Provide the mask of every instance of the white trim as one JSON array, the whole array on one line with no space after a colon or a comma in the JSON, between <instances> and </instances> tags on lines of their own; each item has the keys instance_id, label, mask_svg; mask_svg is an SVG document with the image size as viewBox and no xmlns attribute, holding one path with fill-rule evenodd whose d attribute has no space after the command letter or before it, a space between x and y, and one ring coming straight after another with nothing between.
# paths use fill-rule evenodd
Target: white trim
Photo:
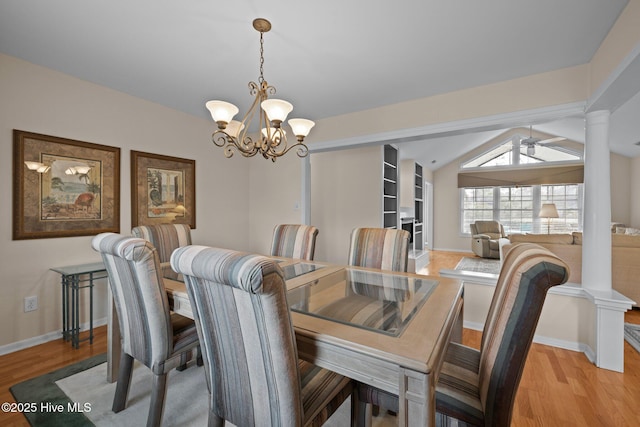
<instances>
[{"instance_id":1,"label":"white trim","mask_svg":"<svg viewBox=\"0 0 640 427\"><path fill-rule=\"evenodd\" d=\"M405 129L401 129L373 134L326 141L316 142L309 144L309 153L315 153L350 148L361 146L394 142L400 143L429 136L434 137L440 137L476 131L494 130L521 124L552 120L570 116L584 114L585 102L572 103L493 115L434 124Z\"/></svg>"},{"instance_id":2,"label":"white trim","mask_svg":"<svg viewBox=\"0 0 640 427\"><path fill-rule=\"evenodd\" d=\"M58 339L61 339L62 330L58 328L58 330L24 340L11 343L6 345L0 346L0 355L3 355L28 348L51 341ZM107 324L107 317L101 319L95 320L93 326L95 331L96 327L102 326ZM89 329L89 323L87 322L80 325L81 332ZM67 345L71 345L70 341Z\"/></svg>"},{"instance_id":3,"label":"white trim","mask_svg":"<svg viewBox=\"0 0 640 427\"><path fill-rule=\"evenodd\" d=\"M637 76L640 70L640 44L638 42L630 52L607 77L603 82L591 95L587 100L585 107L585 113L604 109L608 110L612 113L637 93L639 89Z\"/></svg>"}]
</instances>

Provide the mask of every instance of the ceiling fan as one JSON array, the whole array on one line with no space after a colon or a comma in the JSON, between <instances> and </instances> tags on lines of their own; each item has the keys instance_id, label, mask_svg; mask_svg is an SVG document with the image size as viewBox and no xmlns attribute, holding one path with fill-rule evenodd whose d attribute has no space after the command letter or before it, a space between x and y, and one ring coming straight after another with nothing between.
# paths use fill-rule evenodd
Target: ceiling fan
<instances>
[{"instance_id":1,"label":"ceiling fan","mask_svg":"<svg viewBox=\"0 0 640 427\"><path fill-rule=\"evenodd\" d=\"M543 145L550 144L568 139L564 137L555 137L542 140L538 138L532 136L532 126L530 126L530 134L528 138L521 139L520 144L527 146L527 155L531 156L535 155L535 147L538 145L542 146Z\"/></svg>"}]
</instances>

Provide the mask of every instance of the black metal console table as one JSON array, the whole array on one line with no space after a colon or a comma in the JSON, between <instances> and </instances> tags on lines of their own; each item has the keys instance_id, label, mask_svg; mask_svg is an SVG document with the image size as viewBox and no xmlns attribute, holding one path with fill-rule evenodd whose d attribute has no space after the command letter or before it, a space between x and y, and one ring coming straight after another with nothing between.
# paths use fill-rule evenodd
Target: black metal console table
<instances>
[{"instance_id":1,"label":"black metal console table","mask_svg":"<svg viewBox=\"0 0 640 427\"><path fill-rule=\"evenodd\" d=\"M62 336L65 341L71 341L72 346L77 349L81 341L89 340L91 345L93 342L93 294L94 280L100 279L109 277L102 261L88 264L51 268L52 271L59 273L62 277ZM79 298L79 290L85 288L89 288L89 336L80 341Z\"/></svg>"}]
</instances>

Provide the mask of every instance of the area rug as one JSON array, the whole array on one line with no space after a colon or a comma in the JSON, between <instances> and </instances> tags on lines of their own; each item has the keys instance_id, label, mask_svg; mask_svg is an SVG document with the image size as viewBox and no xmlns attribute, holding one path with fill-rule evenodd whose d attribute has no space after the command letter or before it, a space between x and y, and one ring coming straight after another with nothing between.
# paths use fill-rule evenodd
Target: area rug
<instances>
[{"instance_id":1,"label":"area rug","mask_svg":"<svg viewBox=\"0 0 640 427\"><path fill-rule=\"evenodd\" d=\"M80 411L68 411L69 406L74 404L56 384L56 381L73 375L104 363L106 359L106 354L102 354L32 379L22 382L11 387L10 390L17 402L26 406L24 414L31 426L82 426L93 425ZM60 405L64 407L64 411L55 411Z\"/></svg>"},{"instance_id":2,"label":"area rug","mask_svg":"<svg viewBox=\"0 0 640 427\"><path fill-rule=\"evenodd\" d=\"M150 370L136 361L128 398L127 408L117 414L110 411L116 384L106 382L106 356L102 355L67 367L17 385L10 389L17 401L26 403L37 402L37 412L25 414L32 427L69 426L121 426L125 427L145 425L148 412L152 377ZM203 368L192 365L182 373L174 370L169 375L162 426L203 426L207 424L208 402L206 384ZM331 427L341 427L349 424L350 414L350 403L348 399L328 421L325 425ZM395 425L396 419L387 415L373 418L373 427L383 427ZM58 405L62 405L62 412L56 412Z\"/></svg>"},{"instance_id":3,"label":"area rug","mask_svg":"<svg viewBox=\"0 0 640 427\"><path fill-rule=\"evenodd\" d=\"M467 271L485 273L494 274L498 275L500 271L500 261L497 259L473 258L469 257L463 257L460 261L455 268L455 270L460 271Z\"/></svg>"},{"instance_id":4,"label":"area rug","mask_svg":"<svg viewBox=\"0 0 640 427\"><path fill-rule=\"evenodd\" d=\"M625 339L636 351L640 352L640 325L628 323L624 323L624 335Z\"/></svg>"}]
</instances>

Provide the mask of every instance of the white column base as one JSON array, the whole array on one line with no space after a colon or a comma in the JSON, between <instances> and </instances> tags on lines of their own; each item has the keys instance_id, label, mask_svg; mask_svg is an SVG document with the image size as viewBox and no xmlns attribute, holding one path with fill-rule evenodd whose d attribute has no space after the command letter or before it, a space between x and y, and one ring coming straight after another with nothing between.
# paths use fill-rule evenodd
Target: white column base
<instances>
[{"instance_id":1,"label":"white column base","mask_svg":"<svg viewBox=\"0 0 640 427\"><path fill-rule=\"evenodd\" d=\"M600 368L611 370L619 372L624 372L624 313L628 310L632 308L633 301L614 290L608 291L601 291L590 289L585 289L589 298L594 304L596 310L595 323L595 364Z\"/></svg>"}]
</instances>

